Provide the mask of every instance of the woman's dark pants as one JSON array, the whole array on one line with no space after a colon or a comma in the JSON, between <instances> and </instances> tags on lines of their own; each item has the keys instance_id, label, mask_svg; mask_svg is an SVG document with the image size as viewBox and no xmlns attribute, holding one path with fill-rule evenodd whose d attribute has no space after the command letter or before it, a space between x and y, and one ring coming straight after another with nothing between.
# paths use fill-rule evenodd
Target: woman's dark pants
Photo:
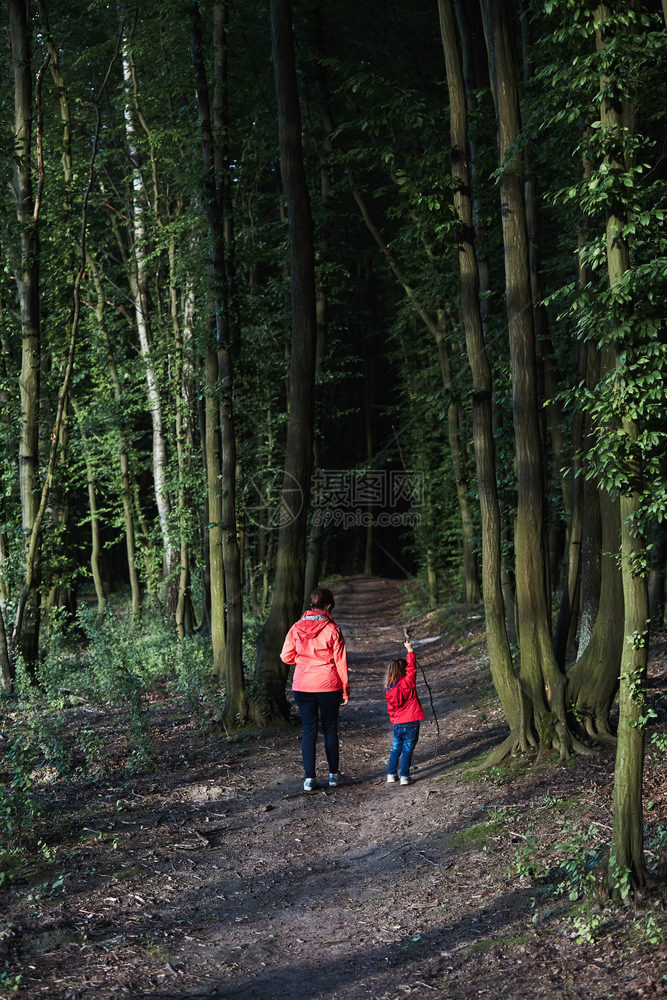
<instances>
[{"instance_id":1,"label":"woman's dark pants","mask_svg":"<svg viewBox=\"0 0 667 1000\"><path fill-rule=\"evenodd\" d=\"M318 729L318 716L323 731L325 751L330 773L338 774L339 760L338 717L342 695L340 691L322 692L304 692L294 691L293 695L300 714L302 726L302 759L306 778L316 778L315 752Z\"/></svg>"}]
</instances>

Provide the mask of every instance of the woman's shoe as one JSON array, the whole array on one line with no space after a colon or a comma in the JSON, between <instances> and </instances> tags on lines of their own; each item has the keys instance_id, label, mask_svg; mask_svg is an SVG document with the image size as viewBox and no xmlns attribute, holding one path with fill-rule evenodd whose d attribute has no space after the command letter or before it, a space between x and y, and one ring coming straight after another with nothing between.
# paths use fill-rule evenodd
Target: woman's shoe
<instances>
[{"instance_id":1,"label":"woman's shoe","mask_svg":"<svg viewBox=\"0 0 667 1000\"><path fill-rule=\"evenodd\" d=\"M304 792L308 793L316 791L316 782L314 778L306 778L303 786Z\"/></svg>"},{"instance_id":2,"label":"woman's shoe","mask_svg":"<svg viewBox=\"0 0 667 1000\"><path fill-rule=\"evenodd\" d=\"M336 773L329 773L329 779L328 783L330 787L336 787L340 784L341 780L340 774Z\"/></svg>"}]
</instances>

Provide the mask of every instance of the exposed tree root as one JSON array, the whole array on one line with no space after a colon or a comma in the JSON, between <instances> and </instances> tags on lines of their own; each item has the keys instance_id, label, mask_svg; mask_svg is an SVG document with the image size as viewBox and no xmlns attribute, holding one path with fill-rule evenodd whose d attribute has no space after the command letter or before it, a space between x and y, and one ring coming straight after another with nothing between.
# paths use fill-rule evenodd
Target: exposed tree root
<instances>
[{"instance_id":1,"label":"exposed tree root","mask_svg":"<svg viewBox=\"0 0 667 1000\"><path fill-rule=\"evenodd\" d=\"M490 751L485 761L473 769L473 771L481 771L497 765L509 756L524 756L537 747L537 742L531 734L524 733L517 727L494 749Z\"/></svg>"},{"instance_id":2,"label":"exposed tree root","mask_svg":"<svg viewBox=\"0 0 667 1000\"><path fill-rule=\"evenodd\" d=\"M584 720L584 726L587 734L593 741L612 746L616 745L617 739L615 735L610 729L606 720L595 720L595 724L593 718L587 717Z\"/></svg>"},{"instance_id":3,"label":"exposed tree root","mask_svg":"<svg viewBox=\"0 0 667 1000\"><path fill-rule=\"evenodd\" d=\"M471 770L476 771L482 771L497 765L510 756L525 756L532 750L538 749L535 765L540 764L544 756L551 750L557 750L559 754L559 763L563 763L575 753L584 756L594 756L596 752L595 748L586 745L574 736L569 728L565 726L561 726L563 733L554 735L552 740L544 740L539 744L532 734L521 733L518 728L511 731L509 735L496 747L490 751L485 761Z\"/></svg>"}]
</instances>

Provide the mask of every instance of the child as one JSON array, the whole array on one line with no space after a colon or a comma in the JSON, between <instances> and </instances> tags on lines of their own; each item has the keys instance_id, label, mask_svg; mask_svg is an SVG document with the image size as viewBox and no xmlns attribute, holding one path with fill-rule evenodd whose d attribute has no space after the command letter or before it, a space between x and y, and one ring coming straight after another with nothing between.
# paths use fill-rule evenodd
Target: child
<instances>
[{"instance_id":1,"label":"child","mask_svg":"<svg viewBox=\"0 0 667 1000\"><path fill-rule=\"evenodd\" d=\"M385 674L385 694L389 716L393 726L393 743L388 765L387 782L392 783L397 781L397 771L400 758L400 785L410 784L410 766L414 749L419 737L420 721L426 717L417 695L416 684L416 662L411 642L406 640L407 660L396 659L391 662Z\"/></svg>"}]
</instances>

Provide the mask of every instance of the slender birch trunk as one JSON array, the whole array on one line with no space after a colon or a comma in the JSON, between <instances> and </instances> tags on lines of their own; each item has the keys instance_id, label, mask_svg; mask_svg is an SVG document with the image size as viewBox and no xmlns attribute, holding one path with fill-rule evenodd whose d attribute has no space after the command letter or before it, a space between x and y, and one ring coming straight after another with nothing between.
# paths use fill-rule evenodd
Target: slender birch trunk
<instances>
[{"instance_id":1,"label":"slender birch trunk","mask_svg":"<svg viewBox=\"0 0 667 1000\"><path fill-rule=\"evenodd\" d=\"M171 524L171 504L167 484L167 451L158 378L151 347L151 336L148 303L148 273L146 257L145 193L131 101L133 89L133 77L127 43L124 42L122 54L123 76L125 87L124 121L130 159L133 165L131 210L132 214L133 246L128 274L142 359L145 367L147 398L152 424L154 489L163 548L163 571L166 581L165 608L168 615L175 611L177 587L175 576L178 564L178 554L173 546Z\"/></svg>"},{"instance_id":2,"label":"slender birch trunk","mask_svg":"<svg viewBox=\"0 0 667 1000\"><path fill-rule=\"evenodd\" d=\"M65 259L62 264L68 277L65 289L66 302L65 311L67 318L65 325L70 337L74 308L73 294L77 263L76 240L73 230L72 180L73 176L72 127L70 107L67 89L60 65L59 51L51 32L48 13L44 0L38 0L37 4L45 42L49 53L49 71L57 91L62 125L62 151L61 158L64 188L63 211ZM55 520L58 527L55 543L57 547L57 562L62 566L68 559L70 524L70 500L66 486L57 491L54 505ZM69 583L63 580L63 570L59 569L46 599L46 607L63 606L73 615L76 609L76 597ZM69 441L69 399L66 399L61 427L59 444L61 468L65 466Z\"/></svg>"},{"instance_id":3,"label":"slender birch trunk","mask_svg":"<svg viewBox=\"0 0 667 1000\"><path fill-rule=\"evenodd\" d=\"M100 558L102 549L100 534L100 521L97 502L96 481L94 465L91 457L89 444L85 436L81 414L76 400L72 398L72 407L78 423L81 436L81 444L85 467L89 506L91 538L91 550L90 563L97 600L99 617L105 614L106 597L101 568Z\"/></svg>"},{"instance_id":4,"label":"slender birch trunk","mask_svg":"<svg viewBox=\"0 0 667 1000\"><path fill-rule=\"evenodd\" d=\"M121 418L121 423L117 430L119 455L120 489L123 508L125 539L131 597L132 614L136 618L141 614L141 588L137 566L136 533L129 457ZM99 269L92 255L87 256L87 265L93 280L96 297L94 310L98 329L103 341L106 353L108 368L115 400L122 415L122 388L113 350L106 323L104 290Z\"/></svg>"}]
</instances>

